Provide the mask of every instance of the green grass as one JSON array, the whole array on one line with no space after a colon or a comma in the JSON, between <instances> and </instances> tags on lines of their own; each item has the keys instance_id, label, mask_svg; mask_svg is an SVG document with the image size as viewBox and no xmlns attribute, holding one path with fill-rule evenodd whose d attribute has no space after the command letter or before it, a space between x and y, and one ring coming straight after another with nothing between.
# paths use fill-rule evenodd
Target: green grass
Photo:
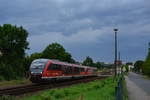
<instances>
[{"instance_id":1,"label":"green grass","mask_svg":"<svg viewBox=\"0 0 150 100\"><path fill-rule=\"evenodd\" d=\"M16 98L12 96L2 96L1 98L0 96L0 100L16 100Z\"/></svg>"},{"instance_id":2,"label":"green grass","mask_svg":"<svg viewBox=\"0 0 150 100\"><path fill-rule=\"evenodd\" d=\"M108 78L104 80L97 80L93 82L87 83L82 83L77 85L71 86L67 88L57 89L48 90L41 92L38 93L31 96L21 98L20 100L115 100L115 90L116 82L113 82L113 78Z\"/></svg>"},{"instance_id":3,"label":"green grass","mask_svg":"<svg viewBox=\"0 0 150 100\"><path fill-rule=\"evenodd\" d=\"M124 80L122 81L123 87L123 100L128 100L128 93L126 85L126 81Z\"/></svg>"},{"instance_id":4,"label":"green grass","mask_svg":"<svg viewBox=\"0 0 150 100\"><path fill-rule=\"evenodd\" d=\"M30 84L31 82L27 79L18 79L18 80L4 81L0 81L0 87L4 87L15 86L19 85Z\"/></svg>"}]
</instances>

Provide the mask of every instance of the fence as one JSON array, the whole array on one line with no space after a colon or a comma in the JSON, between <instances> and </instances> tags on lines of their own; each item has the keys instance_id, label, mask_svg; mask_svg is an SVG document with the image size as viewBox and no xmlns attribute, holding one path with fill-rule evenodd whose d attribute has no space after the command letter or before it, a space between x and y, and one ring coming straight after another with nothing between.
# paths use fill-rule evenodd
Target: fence
<instances>
[{"instance_id":1,"label":"fence","mask_svg":"<svg viewBox=\"0 0 150 100\"><path fill-rule=\"evenodd\" d=\"M117 87L115 89L116 100L123 100L123 88L122 79L121 77L117 83Z\"/></svg>"}]
</instances>

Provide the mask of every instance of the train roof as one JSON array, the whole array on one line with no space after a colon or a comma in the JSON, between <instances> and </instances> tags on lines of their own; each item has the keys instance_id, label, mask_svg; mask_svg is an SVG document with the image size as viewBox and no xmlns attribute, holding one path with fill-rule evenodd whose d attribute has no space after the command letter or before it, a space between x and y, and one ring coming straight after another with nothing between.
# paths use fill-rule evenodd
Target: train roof
<instances>
[{"instance_id":1,"label":"train roof","mask_svg":"<svg viewBox=\"0 0 150 100\"><path fill-rule=\"evenodd\" d=\"M32 62L45 62L45 63L49 61L51 61L53 63L58 64L62 64L68 66L78 67L85 68L96 69L98 68L93 67L80 65L76 64L72 64L65 62L60 61L56 59L49 59L39 58L41 59L36 59Z\"/></svg>"},{"instance_id":2,"label":"train roof","mask_svg":"<svg viewBox=\"0 0 150 100\"><path fill-rule=\"evenodd\" d=\"M46 59L36 59L32 61L34 62L32 63L37 62L48 62L50 60Z\"/></svg>"}]
</instances>

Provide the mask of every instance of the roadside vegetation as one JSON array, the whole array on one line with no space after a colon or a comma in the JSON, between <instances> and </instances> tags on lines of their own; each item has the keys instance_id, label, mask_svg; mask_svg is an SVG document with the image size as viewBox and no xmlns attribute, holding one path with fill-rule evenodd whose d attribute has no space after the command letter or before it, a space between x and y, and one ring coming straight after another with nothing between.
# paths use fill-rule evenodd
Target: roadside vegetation
<instances>
[{"instance_id":1,"label":"roadside vegetation","mask_svg":"<svg viewBox=\"0 0 150 100\"><path fill-rule=\"evenodd\" d=\"M143 64L143 68L141 69L143 69L143 73L148 76L150 77L150 42L149 45L148 54Z\"/></svg>"},{"instance_id":2,"label":"roadside vegetation","mask_svg":"<svg viewBox=\"0 0 150 100\"><path fill-rule=\"evenodd\" d=\"M115 100L116 93L115 89L117 85L118 80L122 77L120 76L118 76L114 81L114 77L110 77L103 80L96 80L92 82L88 83L83 83L76 85L71 86L64 88L59 88L48 90L38 92L35 94L27 94L23 96L19 97L5 96L0 97L0 100ZM122 80L122 90L123 100L128 100L128 94L126 86L126 84L125 80Z\"/></svg>"},{"instance_id":3,"label":"roadside vegetation","mask_svg":"<svg viewBox=\"0 0 150 100\"><path fill-rule=\"evenodd\" d=\"M49 90L42 92L40 92L32 96L24 96L26 97L19 99L22 100L115 100L115 90L116 82L114 82L112 77L110 78L108 78L104 80L97 80L93 82L87 83L83 83L66 88L59 89L55 89Z\"/></svg>"},{"instance_id":4,"label":"roadside vegetation","mask_svg":"<svg viewBox=\"0 0 150 100\"><path fill-rule=\"evenodd\" d=\"M17 79L24 76L26 68L24 66L25 50L29 49L28 48L28 44L29 44L27 41L28 33L22 26L18 27L14 25L6 24L5 23L2 27L0 24L0 81L2 80L6 80Z\"/></svg>"},{"instance_id":5,"label":"roadside vegetation","mask_svg":"<svg viewBox=\"0 0 150 100\"><path fill-rule=\"evenodd\" d=\"M140 60L136 61L134 65L134 68L132 70L135 72L143 74L149 77L150 77L150 42L149 44L148 53L146 59L144 61Z\"/></svg>"}]
</instances>

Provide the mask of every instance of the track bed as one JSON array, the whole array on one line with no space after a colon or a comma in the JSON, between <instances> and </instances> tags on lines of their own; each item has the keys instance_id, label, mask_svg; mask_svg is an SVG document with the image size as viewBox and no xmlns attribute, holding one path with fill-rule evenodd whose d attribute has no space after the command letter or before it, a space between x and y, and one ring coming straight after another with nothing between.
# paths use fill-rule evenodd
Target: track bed
<instances>
[{"instance_id":1,"label":"track bed","mask_svg":"<svg viewBox=\"0 0 150 100\"><path fill-rule=\"evenodd\" d=\"M84 83L90 82L94 80L101 80L106 78L106 76L101 77L103 76L99 77L90 77L86 78L74 79L68 80L58 81L50 83L40 84L32 84L23 86L15 87L10 88L0 89L0 96L7 95L18 96L29 93L37 92L39 91L48 89L61 88L73 85L75 84Z\"/></svg>"}]
</instances>

